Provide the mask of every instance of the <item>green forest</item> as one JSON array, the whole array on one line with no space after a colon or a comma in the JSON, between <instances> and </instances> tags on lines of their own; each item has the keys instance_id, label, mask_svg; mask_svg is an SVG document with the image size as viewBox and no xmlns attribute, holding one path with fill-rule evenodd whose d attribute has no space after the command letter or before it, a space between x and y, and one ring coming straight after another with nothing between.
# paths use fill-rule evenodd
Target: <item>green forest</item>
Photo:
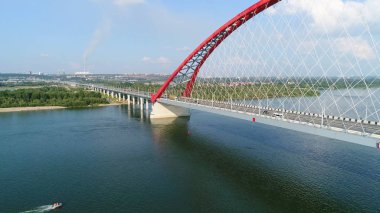
<instances>
[{"instance_id":1,"label":"green forest","mask_svg":"<svg viewBox=\"0 0 380 213\"><path fill-rule=\"evenodd\" d=\"M308 86L302 87L294 85L283 85L279 84L269 85L240 85L231 87L227 86L215 85L205 85L197 84L193 89L191 96L193 98L199 99L220 101L239 100L255 100L273 98L290 97L313 96L319 96L321 92ZM180 97L182 92L186 89L182 88L172 88L174 87L168 89L167 94Z\"/></svg>"},{"instance_id":2,"label":"green forest","mask_svg":"<svg viewBox=\"0 0 380 213\"><path fill-rule=\"evenodd\" d=\"M0 108L23 107L50 106L77 107L83 107L109 103L107 99L102 97L103 96L99 93L85 90L81 88L50 87L41 87L43 88L29 89L24 89L0 91Z\"/></svg>"}]
</instances>

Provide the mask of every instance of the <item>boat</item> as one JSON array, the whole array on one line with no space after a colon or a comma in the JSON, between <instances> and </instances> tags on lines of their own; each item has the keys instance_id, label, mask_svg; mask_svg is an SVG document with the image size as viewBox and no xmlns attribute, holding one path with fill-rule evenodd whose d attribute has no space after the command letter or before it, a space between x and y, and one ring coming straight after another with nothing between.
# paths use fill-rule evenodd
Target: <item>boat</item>
<instances>
[{"instance_id":1,"label":"boat","mask_svg":"<svg viewBox=\"0 0 380 213\"><path fill-rule=\"evenodd\" d=\"M56 209L61 208L63 204L61 203L55 203L51 205L51 209L54 209L52 210Z\"/></svg>"}]
</instances>

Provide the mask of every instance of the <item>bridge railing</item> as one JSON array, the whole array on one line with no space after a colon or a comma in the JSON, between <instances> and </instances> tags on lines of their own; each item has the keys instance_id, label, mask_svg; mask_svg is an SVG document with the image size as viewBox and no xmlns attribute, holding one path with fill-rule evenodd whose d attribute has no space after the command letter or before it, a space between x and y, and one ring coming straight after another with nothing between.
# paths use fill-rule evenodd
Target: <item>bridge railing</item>
<instances>
[{"instance_id":1,"label":"bridge railing","mask_svg":"<svg viewBox=\"0 0 380 213\"><path fill-rule=\"evenodd\" d=\"M325 115L314 113L301 112L283 109L252 105L230 101L218 101L198 99L183 97L172 99L164 96L163 98L172 101L182 102L194 105L209 107L219 109L233 111L239 113L245 113L277 120L280 120L295 123L294 122L306 125L311 125L320 128L331 129L358 134L365 136L373 136L380 137L380 122L361 120L356 119L339 117L330 115Z\"/></svg>"}]
</instances>

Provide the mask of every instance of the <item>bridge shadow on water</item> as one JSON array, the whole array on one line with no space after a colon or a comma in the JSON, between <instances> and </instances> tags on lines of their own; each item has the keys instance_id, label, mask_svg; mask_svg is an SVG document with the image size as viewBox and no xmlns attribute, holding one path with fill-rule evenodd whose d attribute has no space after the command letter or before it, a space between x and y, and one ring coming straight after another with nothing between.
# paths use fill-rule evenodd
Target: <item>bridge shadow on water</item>
<instances>
[{"instance_id":1,"label":"bridge shadow on water","mask_svg":"<svg viewBox=\"0 0 380 213\"><path fill-rule=\"evenodd\" d=\"M357 162L355 166L350 165L356 158L350 161L350 155L356 152L359 156L369 150L355 145L342 148L342 143L334 143L318 142L319 138L312 138L308 135L299 135L300 139L294 139L292 135L266 126L247 127L246 122L223 118L203 113L196 113L191 119L182 118L157 120L151 121L151 126L158 153L161 161L165 162L166 168L169 174L179 180L181 184L187 185L183 191L187 193L189 205L205 212L223 211L244 212L250 211L259 212L341 212L376 211L377 207L376 200L380 199L380 194L376 189L380 184L379 169L375 167L379 162L377 153L372 152L368 155L375 158L374 165L368 167L368 162ZM366 173L362 180L361 172ZM306 138L312 142L304 142Z\"/></svg>"}]
</instances>

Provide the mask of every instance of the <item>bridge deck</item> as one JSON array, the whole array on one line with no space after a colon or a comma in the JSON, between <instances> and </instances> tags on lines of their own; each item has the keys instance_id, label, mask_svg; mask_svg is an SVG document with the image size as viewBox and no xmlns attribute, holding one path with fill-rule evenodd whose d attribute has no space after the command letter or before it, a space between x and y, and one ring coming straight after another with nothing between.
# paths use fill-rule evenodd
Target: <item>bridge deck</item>
<instances>
[{"instance_id":1,"label":"bridge deck","mask_svg":"<svg viewBox=\"0 0 380 213\"><path fill-rule=\"evenodd\" d=\"M179 101L194 103L202 105L215 107L249 113L266 116L271 116L279 118L279 119L296 121L302 123L306 123L315 125L319 125L334 128L336 128L361 132L365 134L375 134L380 136L380 125L374 124L363 123L360 121L349 121L349 119L345 120L341 119L332 119L331 116L313 115L303 114L299 112L284 111L267 108L261 108L257 106L249 105L237 104L233 104L225 102L214 102L205 100L185 99L183 98Z\"/></svg>"},{"instance_id":2,"label":"bridge deck","mask_svg":"<svg viewBox=\"0 0 380 213\"><path fill-rule=\"evenodd\" d=\"M344 118L340 118L332 116L314 114L285 110L269 108L237 103L203 100L188 98L178 98L175 100L168 99L163 97L157 101L164 103L211 112L219 110L218 114L227 114L232 117L237 117L246 119L259 118L266 124L318 135L319 135L368 146L375 147L377 142L380 140L380 123ZM147 99L152 99L148 92L132 90L133 89L120 89L97 86L96 88ZM219 113L221 112L227 112L229 113Z\"/></svg>"},{"instance_id":3,"label":"bridge deck","mask_svg":"<svg viewBox=\"0 0 380 213\"><path fill-rule=\"evenodd\" d=\"M173 100L162 98L159 102L205 111L248 120L257 119L257 122L265 124L317 135L349 142L372 147L376 147L376 142L380 141L380 125L374 122L368 123L361 123L361 121L350 120L346 118L331 118L334 116L325 116L304 114L298 112L284 111L277 109L267 109L256 106L224 102L216 102L205 100L200 100L188 98L180 98Z\"/></svg>"},{"instance_id":4,"label":"bridge deck","mask_svg":"<svg viewBox=\"0 0 380 213\"><path fill-rule=\"evenodd\" d=\"M197 104L231 110L265 116L272 116L280 119L297 121L297 122L323 126L340 129L356 131L361 133L370 135L375 134L380 136L380 125L376 124L362 123L362 121L354 121L356 120L349 121L349 119L340 118L332 119L333 116L324 116L316 114L312 115L307 114L303 114L299 112L285 111L268 108L261 108L257 106L240 104L235 103L221 102L216 102L205 100L199 100L187 98L181 98L177 100Z\"/></svg>"}]
</instances>

